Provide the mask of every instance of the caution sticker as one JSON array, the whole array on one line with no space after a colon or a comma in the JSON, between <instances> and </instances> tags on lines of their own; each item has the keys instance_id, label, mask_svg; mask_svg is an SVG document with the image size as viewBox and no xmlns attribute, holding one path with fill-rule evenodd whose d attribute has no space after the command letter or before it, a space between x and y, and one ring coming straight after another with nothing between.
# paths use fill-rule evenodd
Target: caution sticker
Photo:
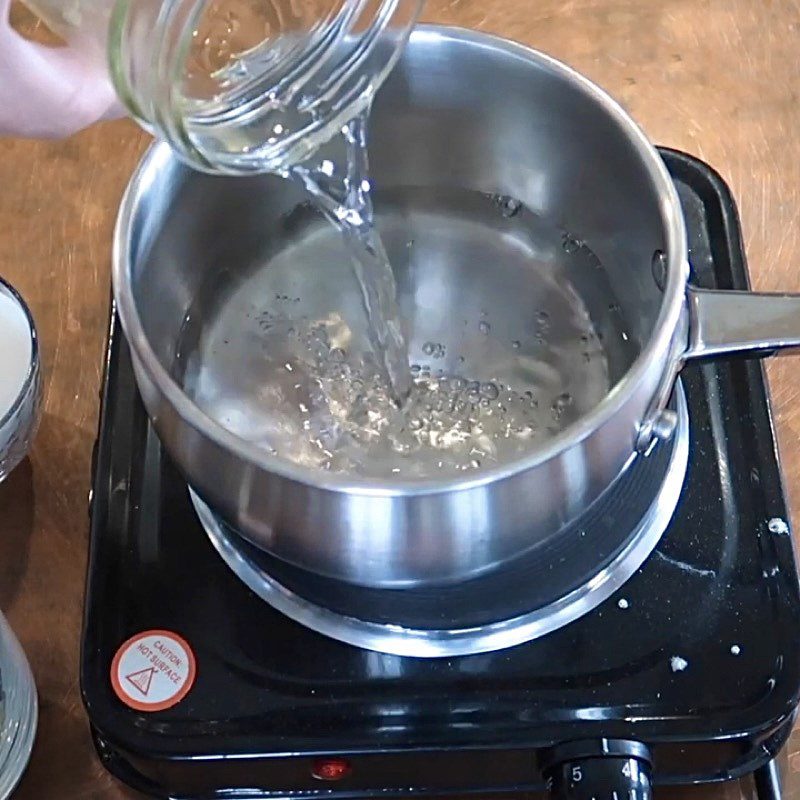
<instances>
[{"instance_id":1,"label":"caution sticker","mask_svg":"<svg viewBox=\"0 0 800 800\"><path fill-rule=\"evenodd\" d=\"M161 630L151 630L137 634L126 641L117 651L111 666L111 683L118 698L126 705L138 711L151 712L161 711L173 707L185 697L192 687L196 674L196 661L190 646L183 638L173 632Z\"/></svg>"}]
</instances>

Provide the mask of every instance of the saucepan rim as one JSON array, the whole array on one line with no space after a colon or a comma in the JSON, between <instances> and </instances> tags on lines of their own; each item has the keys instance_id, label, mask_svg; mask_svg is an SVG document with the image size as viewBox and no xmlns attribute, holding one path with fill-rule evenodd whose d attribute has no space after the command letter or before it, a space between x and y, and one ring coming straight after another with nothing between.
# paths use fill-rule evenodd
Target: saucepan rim
<instances>
[{"instance_id":1,"label":"saucepan rim","mask_svg":"<svg viewBox=\"0 0 800 800\"><path fill-rule=\"evenodd\" d=\"M649 339L629 369L599 404L540 447L519 457L469 476L392 480L326 472L287 461L234 434L206 414L188 396L160 362L146 336L133 295L131 277L131 236L143 196L156 181L159 172L179 159L165 143L156 143L148 150L132 176L122 201L114 234L112 276L116 306L127 338L139 362L164 396L186 422L221 447L251 465L277 476L320 489L352 494L392 497L446 493L486 486L537 467L581 443L618 414L657 361L665 374L669 371L673 339L685 308L688 273L686 229L677 192L663 161L640 128L616 101L591 81L563 63L532 48L489 34L449 26L420 25L412 34L408 45L469 45L510 56L549 70L556 78L571 83L601 107L629 139L658 196L667 256L666 277L661 308ZM634 449L636 432L631 425L631 453Z\"/></svg>"}]
</instances>

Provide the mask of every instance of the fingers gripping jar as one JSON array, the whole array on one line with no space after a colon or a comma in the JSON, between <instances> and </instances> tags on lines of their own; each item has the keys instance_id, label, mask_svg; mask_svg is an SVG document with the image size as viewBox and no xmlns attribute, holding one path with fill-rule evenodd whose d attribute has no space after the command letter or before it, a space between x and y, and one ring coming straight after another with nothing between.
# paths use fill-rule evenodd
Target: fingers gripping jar
<instances>
[{"instance_id":1,"label":"fingers gripping jar","mask_svg":"<svg viewBox=\"0 0 800 800\"><path fill-rule=\"evenodd\" d=\"M44 19L52 29L91 57L105 59L118 96L143 127L166 141L193 167L208 172L231 174L280 171L304 161L345 124L365 110L399 56L421 9L422 0L26 0L31 9Z\"/></svg>"}]
</instances>

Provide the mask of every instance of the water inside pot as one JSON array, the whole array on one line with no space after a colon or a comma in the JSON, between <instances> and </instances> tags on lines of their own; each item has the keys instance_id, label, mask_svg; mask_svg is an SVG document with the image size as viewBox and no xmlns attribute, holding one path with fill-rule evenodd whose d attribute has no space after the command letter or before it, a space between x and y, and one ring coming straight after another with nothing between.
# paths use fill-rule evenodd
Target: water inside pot
<instances>
[{"instance_id":1,"label":"water inside pot","mask_svg":"<svg viewBox=\"0 0 800 800\"><path fill-rule=\"evenodd\" d=\"M269 230L264 249L245 270L233 268L222 287L217 279L200 291L184 322L175 369L187 393L208 415L239 436L301 465L371 477L418 478L458 475L508 461L534 449L596 406L630 363L632 347L602 264L582 241L530 212L519 201L468 190L407 187L376 192L377 226L396 277L398 312L409 330L411 389L405 402L398 407L361 302L361 295L343 239L311 203L300 203ZM511 298L528 297L529 311L523 316L502 312Z\"/></svg>"}]
</instances>

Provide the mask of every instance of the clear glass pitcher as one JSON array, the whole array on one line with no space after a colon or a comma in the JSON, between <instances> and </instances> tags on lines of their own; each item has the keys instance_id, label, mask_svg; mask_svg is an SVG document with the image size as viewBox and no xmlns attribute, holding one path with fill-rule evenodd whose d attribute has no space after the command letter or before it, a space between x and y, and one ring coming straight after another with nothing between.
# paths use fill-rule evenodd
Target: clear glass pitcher
<instances>
[{"instance_id":1,"label":"clear glass pitcher","mask_svg":"<svg viewBox=\"0 0 800 800\"><path fill-rule=\"evenodd\" d=\"M91 58L105 60L117 93L130 112L148 130L167 141L190 165L208 172L237 173L280 171L302 162L352 118L365 109L397 59L418 16L423 0L24 0L54 31Z\"/></svg>"},{"instance_id":2,"label":"clear glass pitcher","mask_svg":"<svg viewBox=\"0 0 800 800\"><path fill-rule=\"evenodd\" d=\"M0 800L10 797L21 777L29 760L37 727L38 709L36 692L32 675L26 657L5 618L0 612Z\"/></svg>"}]
</instances>

